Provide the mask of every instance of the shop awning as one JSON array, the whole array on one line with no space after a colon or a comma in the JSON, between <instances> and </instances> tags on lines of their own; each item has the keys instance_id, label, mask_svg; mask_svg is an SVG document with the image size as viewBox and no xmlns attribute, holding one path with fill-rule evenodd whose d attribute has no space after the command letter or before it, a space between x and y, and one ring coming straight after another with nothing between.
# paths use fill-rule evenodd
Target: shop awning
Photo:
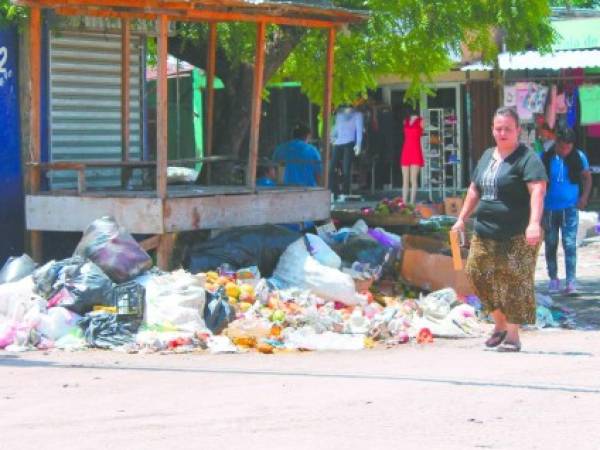
<instances>
[{"instance_id":1,"label":"shop awning","mask_svg":"<svg viewBox=\"0 0 600 450\"><path fill-rule=\"evenodd\" d=\"M600 50L567 50L548 54L541 54L536 51L530 51L516 54L502 53L498 56L498 62L501 70L533 70L537 69L556 70L571 68L581 68L596 67L600 66Z\"/></svg>"},{"instance_id":2,"label":"shop awning","mask_svg":"<svg viewBox=\"0 0 600 450\"><path fill-rule=\"evenodd\" d=\"M590 18L576 18L553 20L552 25L557 34L557 40L552 46L553 53L542 54L537 51L530 51L513 54L505 52L498 55L499 69L504 70L558 70L570 68L589 68L600 67L600 20L600 16ZM494 66L476 61L461 68L462 71L492 71Z\"/></svg>"},{"instance_id":3,"label":"shop awning","mask_svg":"<svg viewBox=\"0 0 600 450\"><path fill-rule=\"evenodd\" d=\"M536 51L529 51L522 53L513 54L504 52L498 55L498 63L500 69L506 71L529 70L558 70L572 68L593 68L600 67L600 50L567 50L546 54L542 54ZM493 65L476 62L461 68L461 71L489 71L493 70Z\"/></svg>"}]
</instances>

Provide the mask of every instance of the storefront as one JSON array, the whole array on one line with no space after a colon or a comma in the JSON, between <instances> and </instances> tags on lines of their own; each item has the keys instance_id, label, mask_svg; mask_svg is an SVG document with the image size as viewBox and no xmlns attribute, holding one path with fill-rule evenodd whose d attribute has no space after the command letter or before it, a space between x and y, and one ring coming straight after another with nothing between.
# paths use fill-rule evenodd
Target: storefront
<instances>
[{"instance_id":1,"label":"storefront","mask_svg":"<svg viewBox=\"0 0 600 450\"><path fill-rule=\"evenodd\" d=\"M446 197L456 195L466 188L474 157L480 153L477 149L483 144L480 136L471 132L474 120L480 122L479 117L473 117L474 99L479 104L487 104L479 93L497 100L497 94L488 94L487 89L494 85L490 80L491 74L485 71L469 74L459 71L451 71L442 75L426 86L432 91L428 94L424 92L415 104L414 110L423 120L424 135L421 142L425 167L421 170L418 199L438 201ZM371 186L371 191L380 190L386 191L399 189L402 185L400 158L404 140L403 122L412 112L411 102L404 102L409 83L397 77L390 76L381 78L378 100L379 104L375 109L378 119L375 127L367 119L366 128L368 154L375 158L372 169L373 182ZM478 116L491 115L488 110L484 112L478 111ZM386 119L382 119L382 111L388 111ZM485 85L486 89L477 89L478 85ZM375 135L375 139L370 139L370 135Z\"/></svg>"},{"instance_id":2,"label":"storefront","mask_svg":"<svg viewBox=\"0 0 600 450\"><path fill-rule=\"evenodd\" d=\"M556 17L552 24L559 37L553 45L551 53L541 53L537 51L529 51L517 54L501 53L498 57L500 104L516 108L519 114L523 130L521 140L532 147L541 148L541 128L549 128L555 130L563 128L572 128L577 136L577 147L586 152L594 177L594 187L593 196L598 197L600 182L600 19L596 11L573 12L561 14ZM463 67L462 70L472 75L485 72L493 74L493 66L476 63Z\"/></svg>"}]
</instances>

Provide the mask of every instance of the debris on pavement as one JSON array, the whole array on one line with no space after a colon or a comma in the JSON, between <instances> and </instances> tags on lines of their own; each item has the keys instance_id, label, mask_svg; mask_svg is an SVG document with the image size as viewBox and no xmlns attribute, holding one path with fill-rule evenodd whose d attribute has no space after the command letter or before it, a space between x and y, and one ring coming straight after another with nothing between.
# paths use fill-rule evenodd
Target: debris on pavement
<instances>
[{"instance_id":1,"label":"debris on pavement","mask_svg":"<svg viewBox=\"0 0 600 450\"><path fill-rule=\"evenodd\" d=\"M13 274L0 287L0 347L10 351L42 349L82 350L88 348L101 348L127 352L188 352L235 353L253 351L268 354L291 351L360 350L380 345L387 347L410 343L429 344L440 338L465 338L482 336L483 330L481 303L475 295L461 295L449 287L425 294L406 287L397 276L404 238L380 228L370 228L361 220L352 227L324 233L302 235L279 228L252 229L250 235L266 240L266 232L283 234L265 251L251 255L250 236L237 230L234 235L222 233L231 241L220 257L214 241L204 247L209 250L203 257L198 244L192 265L205 267L206 261L218 261L219 265L195 274L182 269L166 273L148 265L146 254L130 235L112 219L102 218L88 228L73 257L48 263L37 269L25 256L8 262ZM571 326L573 317L571 312L552 303L552 298L540 295L538 299L538 327ZM233 236L238 236L243 250L236 250Z\"/></svg>"}]
</instances>

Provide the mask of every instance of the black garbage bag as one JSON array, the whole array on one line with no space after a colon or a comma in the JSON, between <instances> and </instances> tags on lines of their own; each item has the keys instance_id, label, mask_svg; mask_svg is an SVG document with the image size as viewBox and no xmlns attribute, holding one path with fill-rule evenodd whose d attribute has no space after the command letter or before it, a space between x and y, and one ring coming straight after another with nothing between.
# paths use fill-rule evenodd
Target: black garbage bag
<instances>
[{"instance_id":1,"label":"black garbage bag","mask_svg":"<svg viewBox=\"0 0 600 450\"><path fill-rule=\"evenodd\" d=\"M270 277L281 255L289 245L298 239L302 235L284 227L276 225L262 225L257 226L235 228L225 231L213 239L194 245L190 252L186 267L190 272L195 273L214 270L224 264L228 264L236 269L252 266L258 266L261 276Z\"/></svg>"},{"instance_id":2,"label":"black garbage bag","mask_svg":"<svg viewBox=\"0 0 600 450\"><path fill-rule=\"evenodd\" d=\"M85 340L90 347L108 349L132 343L135 341L135 335L140 325L140 320L124 320L113 314L107 313L92 313L87 315L78 322L79 327L83 330Z\"/></svg>"},{"instance_id":3,"label":"black garbage bag","mask_svg":"<svg viewBox=\"0 0 600 450\"><path fill-rule=\"evenodd\" d=\"M83 315L93 310L94 305L113 306L112 291L113 283L103 271L91 261L86 261L78 257L75 257L60 261L52 261L33 273L34 285L36 292L48 300L48 306L62 306L78 314Z\"/></svg>"},{"instance_id":4,"label":"black garbage bag","mask_svg":"<svg viewBox=\"0 0 600 450\"><path fill-rule=\"evenodd\" d=\"M32 275L34 284L35 292L45 298L48 299L61 289L65 279L70 277L85 263L85 259L81 257L73 257L57 261L53 260L48 262L43 266L34 271Z\"/></svg>"},{"instance_id":5,"label":"black garbage bag","mask_svg":"<svg viewBox=\"0 0 600 450\"><path fill-rule=\"evenodd\" d=\"M350 235L344 243L333 245L333 250L339 255L346 266L351 266L354 262L367 263L373 267L382 266L389 258L389 249L381 244L369 235L362 234L360 235Z\"/></svg>"},{"instance_id":6,"label":"black garbage bag","mask_svg":"<svg viewBox=\"0 0 600 450\"><path fill-rule=\"evenodd\" d=\"M227 327L229 323L235 319L235 312L228 302L228 298L223 287L221 287L214 293L207 293L208 297L204 309L204 320L207 327L213 334L219 334Z\"/></svg>"},{"instance_id":7,"label":"black garbage bag","mask_svg":"<svg viewBox=\"0 0 600 450\"><path fill-rule=\"evenodd\" d=\"M32 274L37 265L26 253L18 257L13 256L9 257L0 271L0 284L18 281Z\"/></svg>"}]
</instances>

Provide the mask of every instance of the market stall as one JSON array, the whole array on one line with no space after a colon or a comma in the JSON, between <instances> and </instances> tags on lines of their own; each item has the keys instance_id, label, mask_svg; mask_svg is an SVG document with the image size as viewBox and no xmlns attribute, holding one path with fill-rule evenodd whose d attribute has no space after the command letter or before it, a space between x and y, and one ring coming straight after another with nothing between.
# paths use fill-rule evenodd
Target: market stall
<instances>
[{"instance_id":1,"label":"market stall","mask_svg":"<svg viewBox=\"0 0 600 450\"><path fill-rule=\"evenodd\" d=\"M30 95L29 116L30 137L29 141L28 182L29 191L26 197L26 227L29 232L31 250L36 260L41 260L43 231L82 231L89 222L103 215L113 215L133 233L156 235L144 245L148 248L156 247L159 266L167 268L175 232L181 231L276 222L293 222L329 218L329 192L322 188L279 188L261 189L256 186L256 175L266 43L265 37L267 24L322 28L328 32L327 62L325 72L323 144L326 175L329 156L329 123L331 100L335 34L337 25L365 20L363 14L308 1L280 2L256 2L244 0L232 0L217 2L206 0L182 1L80 0L76 1L20 0L16 3L32 7L29 34ZM256 22L257 30L249 146L244 186L167 186L167 165L191 161L168 161L167 104L167 44L169 25L171 21L196 21L209 23L209 48L206 68L207 90L206 157L192 161L209 166L222 160L220 156L212 156L215 61L217 23L229 21ZM41 155L42 11L45 7L65 16L94 16L121 20L122 44L121 122L122 134L122 156L120 161L42 161ZM131 21L139 20L156 21L157 31L156 160L133 160L129 153L129 95L130 33ZM86 171L92 168L120 168L124 180L121 189L89 191L86 180ZM63 191L42 189L41 176L44 171L74 171L77 175L77 190ZM145 190L129 191L125 187L128 174L135 169L152 169L155 173L154 186Z\"/></svg>"}]
</instances>

